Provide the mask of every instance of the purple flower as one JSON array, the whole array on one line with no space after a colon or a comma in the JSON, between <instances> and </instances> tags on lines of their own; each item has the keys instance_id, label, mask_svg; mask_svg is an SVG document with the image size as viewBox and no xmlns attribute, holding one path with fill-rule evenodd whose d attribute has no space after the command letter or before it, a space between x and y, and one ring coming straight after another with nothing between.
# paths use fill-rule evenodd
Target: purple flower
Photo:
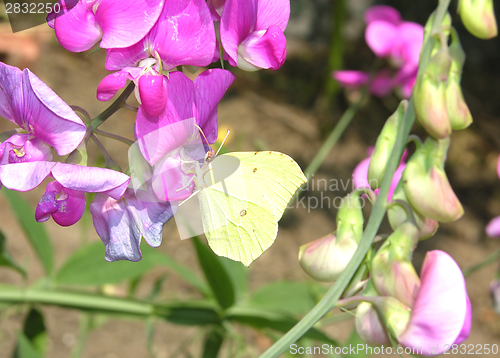
<instances>
[{"instance_id":1,"label":"purple flower","mask_svg":"<svg viewBox=\"0 0 500 358\"><path fill-rule=\"evenodd\" d=\"M86 205L85 192L64 188L61 184L56 181L52 181L47 184L46 191L40 200L35 211L35 217L36 221L41 222L47 221L51 215L55 222L62 226L71 226L80 220L85 210Z\"/></svg>"},{"instance_id":2,"label":"purple flower","mask_svg":"<svg viewBox=\"0 0 500 358\"><path fill-rule=\"evenodd\" d=\"M0 168L8 165L12 166L34 162L43 162L52 160L51 146L61 156L67 155L76 149L85 136L86 128L82 121L71 108L37 77L27 69L21 71L17 68L6 65L0 62L0 116L10 120L20 126L22 130L27 132L12 135L0 144ZM25 165L22 177L28 182L33 180L37 181L40 175L33 166ZM4 171L0 169L0 182L4 180L3 175Z\"/></svg>"},{"instance_id":3,"label":"purple flower","mask_svg":"<svg viewBox=\"0 0 500 358\"><path fill-rule=\"evenodd\" d=\"M368 84L370 93L379 97L387 96L395 86L400 88L402 96L406 98L410 96L417 75L420 50L423 42L424 28L416 23L403 21L398 11L390 6L381 5L372 7L365 12L365 21L367 25L365 33L365 39L368 45L375 55L382 58L388 58L391 64L397 71L393 77L387 70L380 71L372 78L366 73L359 71L335 71L333 76L343 87L358 87Z\"/></svg>"},{"instance_id":4,"label":"purple flower","mask_svg":"<svg viewBox=\"0 0 500 358\"><path fill-rule=\"evenodd\" d=\"M56 36L63 47L70 51L77 52L85 51L91 48L101 40L99 47L104 48L122 48L131 46L141 40L151 29L157 21L163 9L166 0L81 0L73 7L74 0L60 0L61 6L65 9L70 9L66 14L55 17L50 15L47 19L48 23L55 31Z\"/></svg>"},{"instance_id":5,"label":"purple flower","mask_svg":"<svg viewBox=\"0 0 500 358\"><path fill-rule=\"evenodd\" d=\"M90 211L92 215L95 229L106 247L106 261L124 260L137 261L141 259L140 242L142 236L151 247L158 247L161 243L163 226L173 215L173 211L168 202L144 201L138 198L132 189L128 189L120 200L104 194L98 194L90 206Z\"/></svg>"},{"instance_id":6,"label":"purple flower","mask_svg":"<svg viewBox=\"0 0 500 358\"><path fill-rule=\"evenodd\" d=\"M32 145L40 150L41 144L32 140L35 138L54 148L60 156L67 155L76 148L85 136L86 128L82 121L70 107L36 76L27 69L22 71L17 68L6 65L0 62L0 116L5 118L20 126L24 130L29 133L29 138L21 137ZM13 144L19 147L20 137L16 137ZM22 151L21 147L16 150Z\"/></svg>"},{"instance_id":7,"label":"purple flower","mask_svg":"<svg viewBox=\"0 0 500 358\"><path fill-rule=\"evenodd\" d=\"M288 23L290 12L290 0L226 0L223 6L220 26L221 42L224 49L229 58L229 63L247 71L254 71L261 68L276 70L282 66L286 57L286 39L283 33ZM212 9L220 12L221 1L211 1Z\"/></svg>"}]
</instances>

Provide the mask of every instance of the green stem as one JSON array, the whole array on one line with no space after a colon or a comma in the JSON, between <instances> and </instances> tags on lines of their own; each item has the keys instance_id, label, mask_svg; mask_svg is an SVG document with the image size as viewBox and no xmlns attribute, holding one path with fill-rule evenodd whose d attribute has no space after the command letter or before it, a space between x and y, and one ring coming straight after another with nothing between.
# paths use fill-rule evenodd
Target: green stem
<instances>
[{"instance_id":1,"label":"green stem","mask_svg":"<svg viewBox=\"0 0 500 358\"><path fill-rule=\"evenodd\" d=\"M466 277L483 268L493 263L499 259L500 257L500 249L499 249L490 255L485 259L469 268L462 270L464 277Z\"/></svg>"},{"instance_id":2,"label":"green stem","mask_svg":"<svg viewBox=\"0 0 500 358\"><path fill-rule=\"evenodd\" d=\"M92 318L90 314L86 313L81 313L80 316L79 330L78 335L78 339L75 346L72 351L70 357L73 358L80 358L82 355L84 350L88 335L91 329Z\"/></svg>"},{"instance_id":3,"label":"green stem","mask_svg":"<svg viewBox=\"0 0 500 358\"><path fill-rule=\"evenodd\" d=\"M96 128L96 129L93 130L94 133L110 138L117 140L126 144L130 146L134 144L134 141L124 137L100 130Z\"/></svg>"},{"instance_id":4,"label":"green stem","mask_svg":"<svg viewBox=\"0 0 500 358\"><path fill-rule=\"evenodd\" d=\"M94 129L101 125L107 119L121 108L123 107L131 93L133 92L135 86L133 82L130 82L129 84L116 100L105 110L91 121L91 125Z\"/></svg>"},{"instance_id":5,"label":"green stem","mask_svg":"<svg viewBox=\"0 0 500 358\"><path fill-rule=\"evenodd\" d=\"M415 120L415 115L413 103L413 98L410 98L409 104L404 116L402 124L399 130L393 150L390 156L377 199L374 204L371 214L369 218L362 238L357 250L344 271L318 304L299 322L270 348L260 356L263 358L273 358L277 357L282 353L292 344L302 337L310 328L336 305L338 300L365 257L372 245L374 238L385 215L387 199L393 176L399 164L401 156L405 147L407 138ZM451 0L440 0L432 29L434 30L439 28ZM422 50L419 71L424 68L429 60L432 47L431 41L427 39Z\"/></svg>"}]
</instances>

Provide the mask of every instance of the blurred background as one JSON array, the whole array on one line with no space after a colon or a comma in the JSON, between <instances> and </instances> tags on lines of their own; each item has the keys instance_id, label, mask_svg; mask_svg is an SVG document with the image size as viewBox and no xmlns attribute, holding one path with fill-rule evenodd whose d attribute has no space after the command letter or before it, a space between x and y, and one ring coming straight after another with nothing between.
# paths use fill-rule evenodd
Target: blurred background
<instances>
[{"instance_id":1,"label":"blurred background","mask_svg":"<svg viewBox=\"0 0 500 358\"><path fill-rule=\"evenodd\" d=\"M225 145L229 151L250 150L267 150L280 151L293 157L303 169L308 165L355 95L348 94L333 81L330 74L334 69L371 70L377 59L365 43L363 14L368 7L377 4L391 5L400 11L404 20L424 24L438 1L368 0L291 0L291 17L287 30L287 60L280 70L248 73L231 68L237 79L219 105L219 126L223 134L229 128L231 133ZM475 121L467 130L453 132L446 170L452 185L464 207L465 215L453 224L442 224L434 237L419 244L414 257L418 273L426 251L437 249L449 252L463 269L472 266L500 248L499 242L485 236L484 229L489 220L500 214L500 182L496 169L500 145L500 38L484 41L471 36L461 25L454 0L451 7L453 25L457 28L467 57L462 78L464 96ZM93 118L109 105L96 100L95 91L98 84L108 73L104 68L104 50L91 55L67 52L58 43L51 29L44 25L13 34L5 15L5 9L0 2L0 61L22 68L27 67L46 83L67 103L85 108ZM367 148L373 145L387 117L395 110L400 99L393 94L383 99L372 97L367 99L304 193L305 201L314 197L328 204L352 191L351 175L354 168L366 155ZM249 273L249 289L254 291L273 281L312 282L299 266L297 258L299 246L334 231L336 208L325 204L317 208L295 208L287 211L282 220L275 244L250 266ZM98 318L88 336L82 357L119 358L149 356L143 322ZM498 268L497 262L467 277L467 286L473 310L473 327L467 344L500 344L500 317L495 311L488 287ZM53 307L42 307L48 332L49 358L69 357L78 339L79 312ZM28 269L28 284L36 282L43 276L42 269L3 195L0 195L0 228L7 238L7 248L16 260ZM159 322L155 334L153 354L159 358L178 356L198 357L202 341L196 329ZM43 224L49 232L55 251L55 265L60 266L81 244L99 240L87 213L82 221L70 228L63 228L51 221ZM176 275L163 268L156 268L145 274L138 288L138 296L146 295L159 277L166 276L160 298L196 298L198 294ZM162 245L157 250L167 253L178 262L199 271L192 243L188 240L180 241L173 219L165 225ZM11 357L15 344L15 334L22 326L26 311L18 307L0 312L0 357ZM269 332L238 328L244 337L245 357L256 357L274 342ZM122 109L100 128L133 139L134 113ZM323 329L332 337L344 343L349 337L353 326L352 317L345 313L339 322L326 324ZM112 157L123 167L127 167L126 145L112 140L102 140ZM0 282L21 285L23 279L14 272L0 267ZM102 293L122 297L126 295L126 284L101 286ZM42 186L23 195L34 207L45 190ZM334 188L313 186L321 179L345 183ZM95 147L89 146L90 162L97 165L102 159ZM1 120L0 132L14 128L9 121ZM379 232L389 234L390 228L385 221ZM416 125L413 132L425 137L424 130ZM317 284L322 289L329 288L329 284ZM284 303L294 297L283 297Z\"/></svg>"}]
</instances>

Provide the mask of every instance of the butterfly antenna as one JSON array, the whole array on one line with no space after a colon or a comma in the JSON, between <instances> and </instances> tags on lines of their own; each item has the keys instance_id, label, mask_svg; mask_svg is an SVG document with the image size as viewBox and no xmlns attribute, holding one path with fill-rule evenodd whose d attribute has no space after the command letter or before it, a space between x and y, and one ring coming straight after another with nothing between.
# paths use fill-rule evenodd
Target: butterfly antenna
<instances>
[{"instance_id":1,"label":"butterfly antenna","mask_svg":"<svg viewBox=\"0 0 500 358\"><path fill-rule=\"evenodd\" d=\"M204 134L203 130L196 124L193 125L198 128L203 137L204 137L207 144L210 148L212 153L213 151L214 153L214 151L209 142L208 141L208 140Z\"/></svg>"},{"instance_id":2,"label":"butterfly antenna","mask_svg":"<svg viewBox=\"0 0 500 358\"><path fill-rule=\"evenodd\" d=\"M216 154L215 155L217 156L222 147L225 142L227 138L230 133L230 131L228 128L226 135L224 139L219 147L219 148Z\"/></svg>"}]
</instances>

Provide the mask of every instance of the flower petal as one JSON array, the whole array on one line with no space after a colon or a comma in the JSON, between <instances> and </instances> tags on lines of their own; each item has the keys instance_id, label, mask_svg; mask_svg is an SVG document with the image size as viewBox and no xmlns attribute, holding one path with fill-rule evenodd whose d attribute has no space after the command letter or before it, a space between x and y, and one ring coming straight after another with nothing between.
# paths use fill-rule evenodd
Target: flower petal
<instances>
[{"instance_id":1,"label":"flower petal","mask_svg":"<svg viewBox=\"0 0 500 358\"><path fill-rule=\"evenodd\" d=\"M62 46L66 49L73 52L80 52L88 50L94 46L98 42L101 37L101 32L97 23L94 13L80 2L78 2L71 10L66 12L64 15L56 17L53 23L53 27L55 30L55 35Z\"/></svg>"},{"instance_id":2,"label":"flower petal","mask_svg":"<svg viewBox=\"0 0 500 358\"><path fill-rule=\"evenodd\" d=\"M490 221L486 227L485 230L487 235L492 238L500 238L500 216L498 216Z\"/></svg>"},{"instance_id":3,"label":"flower petal","mask_svg":"<svg viewBox=\"0 0 500 358\"><path fill-rule=\"evenodd\" d=\"M193 182L194 173L189 174L185 173L182 163L182 159L179 154L179 151L175 151L172 155L168 155L156 163L153 174L152 187L154 192L159 199L166 202L175 201L179 201L187 199L192 194L194 187L194 180Z\"/></svg>"},{"instance_id":4,"label":"flower petal","mask_svg":"<svg viewBox=\"0 0 500 358\"><path fill-rule=\"evenodd\" d=\"M218 131L217 126L217 106L227 90L234 81L235 77L231 72L221 69L210 69L200 74L194 81L195 90L196 112L197 110L196 119L197 123L202 129L209 143L212 144L217 140Z\"/></svg>"},{"instance_id":5,"label":"flower petal","mask_svg":"<svg viewBox=\"0 0 500 358\"><path fill-rule=\"evenodd\" d=\"M401 344L406 347L433 347L438 346L437 352L432 352L432 356L441 354L462 335L462 329L466 324L468 315L467 294L463 274L456 262L446 253L442 251L436 250L427 253L423 265L421 275L421 285L414 304L409 324L404 332L398 337ZM431 352L424 351L424 355L431 355Z\"/></svg>"},{"instance_id":6,"label":"flower petal","mask_svg":"<svg viewBox=\"0 0 500 358\"><path fill-rule=\"evenodd\" d=\"M390 94L394 86L393 81L389 73L385 71L380 71L373 79L370 84L370 92L374 95L378 97L385 97Z\"/></svg>"},{"instance_id":7,"label":"flower petal","mask_svg":"<svg viewBox=\"0 0 500 358\"><path fill-rule=\"evenodd\" d=\"M385 5L379 5L377 6L372 6L365 12L364 17L366 24L370 24L371 22L378 21L384 21L390 23L394 25L398 25L401 21L401 16L399 12L395 8Z\"/></svg>"},{"instance_id":8,"label":"flower petal","mask_svg":"<svg viewBox=\"0 0 500 358\"><path fill-rule=\"evenodd\" d=\"M155 28L154 47L159 54L167 71L179 65L208 66L212 61L216 45L215 31L214 26L209 9L205 0L189 0L187 1L170 1L166 2L163 12Z\"/></svg>"},{"instance_id":9,"label":"flower petal","mask_svg":"<svg viewBox=\"0 0 500 358\"><path fill-rule=\"evenodd\" d=\"M367 27L365 33L365 39L368 45L375 54L379 57L384 57L389 55L392 51L395 43L398 37L398 27L391 24L387 22L381 21L372 21Z\"/></svg>"},{"instance_id":10,"label":"flower petal","mask_svg":"<svg viewBox=\"0 0 500 358\"><path fill-rule=\"evenodd\" d=\"M266 30L272 26L278 26L281 30L281 32L284 32L287 26L289 20L290 14L290 0L257 0L257 17L256 22L255 31Z\"/></svg>"},{"instance_id":11,"label":"flower petal","mask_svg":"<svg viewBox=\"0 0 500 358\"><path fill-rule=\"evenodd\" d=\"M222 46L229 57L229 61L232 66L236 66L237 58L238 46L253 30L257 20L257 0L226 0L221 18L221 25L220 29Z\"/></svg>"},{"instance_id":12,"label":"flower petal","mask_svg":"<svg viewBox=\"0 0 500 358\"><path fill-rule=\"evenodd\" d=\"M73 164L57 163L52 170L53 177L65 188L86 192L104 193L116 199L120 199L127 187L130 180L130 177L120 172L113 170L101 168L80 166Z\"/></svg>"},{"instance_id":13,"label":"flower petal","mask_svg":"<svg viewBox=\"0 0 500 358\"><path fill-rule=\"evenodd\" d=\"M113 98L116 94L121 88L125 87L127 81L128 73L124 71L119 71L106 76L99 84L97 88L97 99L100 101L107 101Z\"/></svg>"},{"instance_id":14,"label":"flower petal","mask_svg":"<svg viewBox=\"0 0 500 358\"><path fill-rule=\"evenodd\" d=\"M41 184L46 177L50 174L51 169L55 166L54 162L37 161L35 162L28 162L12 164L8 164L0 166L0 180L4 186L10 189L21 191L29 191Z\"/></svg>"},{"instance_id":15,"label":"flower petal","mask_svg":"<svg viewBox=\"0 0 500 358\"><path fill-rule=\"evenodd\" d=\"M116 200L104 194L98 193L91 204L89 209L93 219L93 223L97 233L105 245L106 249L105 259L110 262L118 260L122 260L139 261L142 257L140 246L141 233L127 209L127 204L122 200Z\"/></svg>"},{"instance_id":16,"label":"flower petal","mask_svg":"<svg viewBox=\"0 0 500 358\"><path fill-rule=\"evenodd\" d=\"M141 107L147 114L148 116L157 117L164 112L168 98L167 95L167 85L163 75L155 76L157 75L144 75L139 78L138 88L142 106Z\"/></svg>"},{"instance_id":17,"label":"flower petal","mask_svg":"<svg viewBox=\"0 0 500 358\"><path fill-rule=\"evenodd\" d=\"M35 219L38 221L46 221L51 215L56 223L62 226L69 226L74 224L80 220L85 210L86 204L85 193L80 191L73 190L62 187L56 180L47 184L47 189L37 206L35 213Z\"/></svg>"},{"instance_id":18,"label":"flower petal","mask_svg":"<svg viewBox=\"0 0 500 358\"><path fill-rule=\"evenodd\" d=\"M333 78L339 82L343 87L358 87L363 85L367 83L369 79L369 75L366 73L361 71L346 70L342 71L333 71Z\"/></svg>"},{"instance_id":19,"label":"flower petal","mask_svg":"<svg viewBox=\"0 0 500 358\"><path fill-rule=\"evenodd\" d=\"M105 48L123 48L131 46L140 41L151 29L157 21L163 9L165 0L103 0L99 3L95 13L95 17L103 34L100 47Z\"/></svg>"},{"instance_id":20,"label":"flower petal","mask_svg":"<svg viewBox=\"0 0 500 358\"><path fill-rule=\"evenodd\" d=\"M35 137L43 141L53 147L60 156L69 154L78 146L85 136L86 128L79 116L66 103L35 75L27 69L23 71L24 78L23 87L24 96L23 113L22 121L25 125L23 127L28 130Z\"/></svg>"},{"instance_id":21,"label":"flower petal","mask_svg":"<svg viewBox=\"0 0 500 358\"><path fill-rule=\"evenodd\" d=\"M368 170L370 161L370 157L366 158L359 163L355 168L353 172L353 185L355 189L364 188L370 188L370 185L368 181Z\"/></svg>"},{"instance_id":22,"label":"flower petal","mask_svg":"<svg viewBox=\"0 0 500 358\"><path fill-rule=\"evenodd\" d=\"M238 49L238 57L237 64L241 69L249 71L255 71L254 67L246 68L245 65L245 61L258 68L269 69L275 70L280 68L283 64L286 58L286 38L281 29L277 26L272 26L264 33L255 31L246 38L240 45ZM240 60L245 60L242 64Z\"/></svg>"}]
</instances>

